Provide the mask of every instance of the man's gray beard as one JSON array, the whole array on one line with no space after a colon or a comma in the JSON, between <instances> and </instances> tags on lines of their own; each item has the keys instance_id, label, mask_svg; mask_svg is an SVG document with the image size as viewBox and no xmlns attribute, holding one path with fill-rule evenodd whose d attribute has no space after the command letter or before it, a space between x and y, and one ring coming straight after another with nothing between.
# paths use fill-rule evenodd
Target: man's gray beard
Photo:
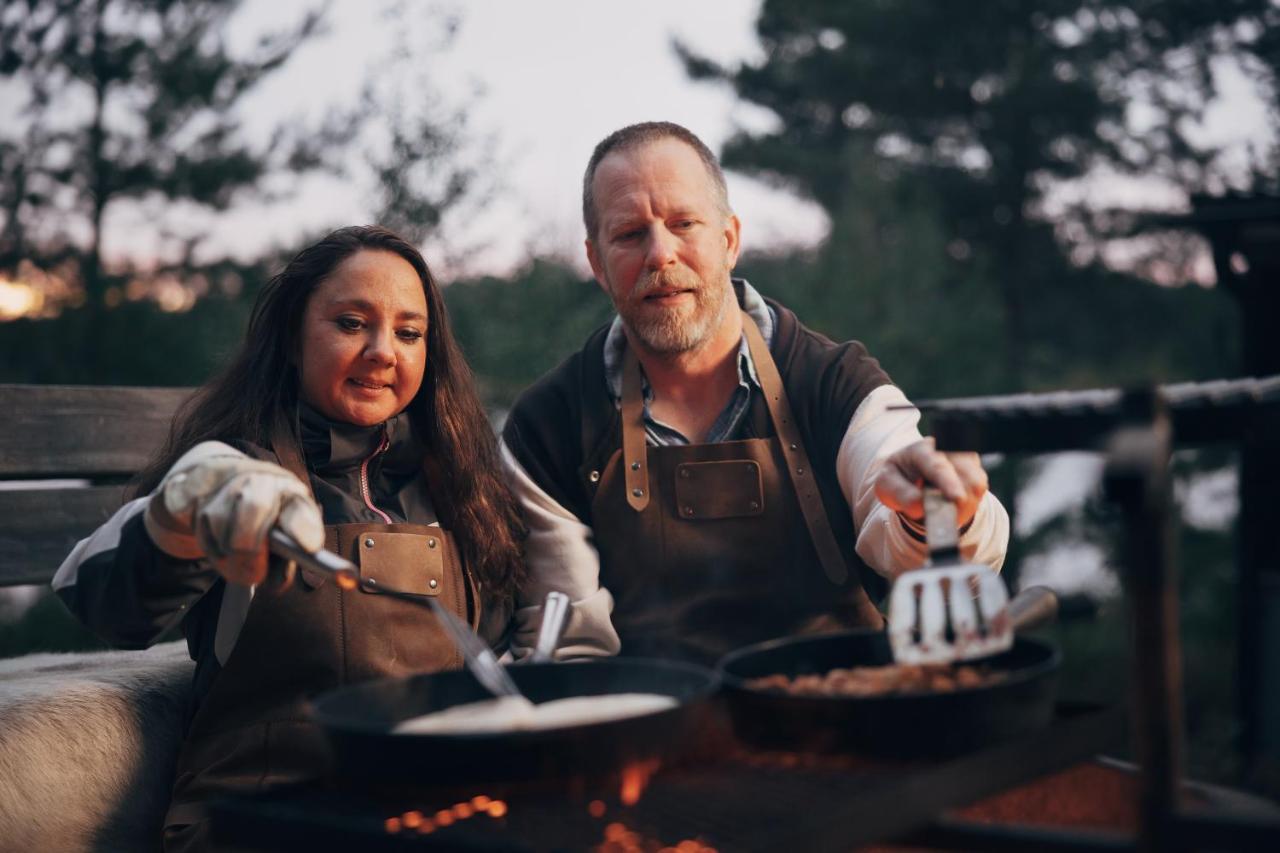
<instances>
[{"instance_id":1,"label":"man's gray beard","mask_svg":"<svg viewBox=\"0 0 1280 853\"><path fill-rule=\"evenodd\" d=\"M648 318L632 308L643 305L644 294L656 288L659 284L656 280L636 287L631 300L625 305L615 304L625 325L653 352L669 355L679 354L696 349L712 335L724 319L732 291L727 282L719 286L699 282L693 292L695 306L691 315L683 316L672 313Z\"/></svg>"}]
</instances>

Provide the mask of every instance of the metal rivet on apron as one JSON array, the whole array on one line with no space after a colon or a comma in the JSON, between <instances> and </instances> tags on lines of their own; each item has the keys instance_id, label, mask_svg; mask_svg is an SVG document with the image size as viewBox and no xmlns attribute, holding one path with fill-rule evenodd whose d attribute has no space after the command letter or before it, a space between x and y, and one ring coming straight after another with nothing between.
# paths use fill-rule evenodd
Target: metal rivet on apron
<instances>
[{"instance_id":1,"label":"metal rivet on apron","mask_svg":"<svg viewBox=\"0 0 1280 853\"><path fill-rule=\"evenodd\" d=\"M689 470L685 468L681 468L679 472L679 476L686 479L690 477Z\"/></svg>"},{"instance_id":2,"label":"metal rivet on apron","mask_svg":"<svg viewBox=\"0 0 1280 853\"><path fill-rule=\"evenodd\" d=\"M631 464L631 470L636 471L640 470L641 464L639 461L633 461Z\"/></svg>"},{"instance_id":3,"label":"metal rivet on apron","mask_svg":"<svg viewBox=\"0 0 1280 853\"><path fill-rule=\"evenodd\" d=\"M366 548L373 548L375 545L375 540L371 538L366 538L363 543Z\"/></svg>"},{"instance_id":4,"label":"metal rivet on apron","mask_svg":"<svg viewBox=\"0 0 1280 853\"><path fill-rule=\"evenodd\" d=\"M427 544L428 548L433 549L435 548L437 543L435 538L427 538Z\"/></svg>"},{"instance_id":5,"label":"metal rivet on apron","mask_svg":"<svg viewBox=\"0 0 1280 853\"><path fill-rule=\"evenodd\" d=\"M599 482L600 478L600 474L598 470L592 470L588 475L590 482L595 483Z\"/></svg>"},{"instance_id":6,"label":"metal rivet on apron","mask_svg":"<svg viewBox=\"0 0 1280 853\"><path fill-rule=\"evenodd\" d=\"M794 451L798 449L798 447L796 443L791 443L790 445L790 449Z\"/></svg>"},{"instance_id":7,"label":"metal rivet on apron","mask_svg":"<svg viewBox=\"0 0 1280 853\"><path fill-rule=\"evenodd\" d=\"M684 506L682 509L682 514L687 517L692 517L694 514L694 508L691 506Z\"/></svg>"},{"instance_id":8,"label":"metal rivet on apron","mask_svg":"<svg viewBox=\"0 0 1280 853\"><path fill-rule=\"evenodd\" d=\"M747 473L755 473L756 469L755 463L747 463L746 467Z\"/></svg>"},{"instance_id":9,"label":"metal rivet on apron","mask_svg":"<svg viewBox=\"0 0 1280 853\"><path fill-rule=\"evenodd\" d=\"M637 488L632 490L632 495L638 498L644 496L644 489Z\"/></svg>"},{"instance_id":10,"label":"metal rivet on apron","mask_svg":"<svg viewBox=\"0 0 1280 853\"><path fill-rule=\"evenodd\" d=\"M754 511L759 509L759 503L756 501L749 501L749 509Z\"/></svg>"},{"instance_id":11,"label":"metal rivet on apron","mask_svg":"<svg viewBox=\"0 0 1280 853\"><path fill-rule=\"evenodd\" d=\"M439 584L438 579L430 578L428 584L431 589L436 589Z\"/></svg>"},{"instance_id":12,"label":"metal rivet on apron","mask_svg":"<svg viewBox=\"0 0 1280 853\"><path fill-rule=\"evenodd\" d=\"M802 468L797 468L796 471L797 475L803 475L804 473L804 469Z\"/></svg>"}]
</instances>

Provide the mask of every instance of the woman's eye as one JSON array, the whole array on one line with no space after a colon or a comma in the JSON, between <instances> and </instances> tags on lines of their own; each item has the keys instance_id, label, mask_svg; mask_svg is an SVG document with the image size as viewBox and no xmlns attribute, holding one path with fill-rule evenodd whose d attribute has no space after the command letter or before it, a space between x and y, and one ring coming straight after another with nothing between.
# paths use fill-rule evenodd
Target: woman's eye
<instances>
[{"instance_id":1,"label":"woman's eye","mask_svg":"<svg viewBox=\"0 0 1280 853\"><path fill-rule=\"evenodd\" d=\"M338 327L346 331L358 331L363 325L359 319L354 317L345 316L337 318L336 323Z\"/></svg>"},{"instance_id":2,"label":"woman's eye","mask_svg":"<svg viewBox=\"0 0 1280 853\"><path fill-rule=\"evenodd\" d=\"M417 329L402 329L396 334L403 340L409 342L415 342L422 339L424 333Z\"/></svg>"}]
</instances>

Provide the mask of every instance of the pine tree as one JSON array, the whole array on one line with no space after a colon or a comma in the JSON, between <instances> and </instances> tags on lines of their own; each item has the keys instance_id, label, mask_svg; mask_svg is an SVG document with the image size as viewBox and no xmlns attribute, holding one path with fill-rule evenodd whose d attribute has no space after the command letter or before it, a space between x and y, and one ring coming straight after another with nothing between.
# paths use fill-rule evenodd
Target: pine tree
<instances>
[{"instance_id":1,"label":"pine tree","mask_svg":"<svg viewBox=\"0 0 1280 853\"><path fill-rule=\"evenodd\" d=\"M103 260L104 222L113 208L124 201L162 199L179 206L224 210L237 195L252 191L285 154L278 143L255 149L242 136L236 107L257 82L284 63L296 47L317 30L318 14L308 14L290 30L262 37L247 56L233 56L226 44L225 27L240 3L233 0L26 0L8 1L0 13L0 79L14 112L0 126L0 272L12 273L21 262L50 271L79 287L91 315L100 309L118 278Z\"/></svg>"}]
</instances>

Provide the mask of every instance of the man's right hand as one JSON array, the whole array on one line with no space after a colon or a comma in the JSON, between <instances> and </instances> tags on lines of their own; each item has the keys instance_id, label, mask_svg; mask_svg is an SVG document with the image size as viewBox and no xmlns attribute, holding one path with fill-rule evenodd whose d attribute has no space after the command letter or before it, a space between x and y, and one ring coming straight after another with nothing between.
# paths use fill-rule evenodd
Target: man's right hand
<instances>
[{"instance_id":1,"label":"man's right hand","mask_svg":"<svg viewBox=\"0 0 1280 853\"><path fill-rule=\"evenodd\" d=\"M940 490L945 498L955 503L957 510L957 526L963 528L972 520L988 488L988 478L977 453L967 452L944 452L935 450L933 438L927 438L899 449L887 459L875 482L875 494L883 504L917 522L922 522L924 517L924 485L930 485Z\"/></svg>"},{"instance_id":2,"label":"man's right hand","mask_svg":"<svg viewBox=\"0 0 1280 853\"><path fill-rule=\"evenodd\" d=\"M195 446L175 463L150 499L144 520L150 538L161 551L183 560L207 559L226 580L250 586L266 580L268 564L267 535L274 526L283 529L310 552L323 547L324 533L322 516L307 487L285 469L273 463L256 460L223 443L209 441Z\"/></svg>"}]
</instances>

